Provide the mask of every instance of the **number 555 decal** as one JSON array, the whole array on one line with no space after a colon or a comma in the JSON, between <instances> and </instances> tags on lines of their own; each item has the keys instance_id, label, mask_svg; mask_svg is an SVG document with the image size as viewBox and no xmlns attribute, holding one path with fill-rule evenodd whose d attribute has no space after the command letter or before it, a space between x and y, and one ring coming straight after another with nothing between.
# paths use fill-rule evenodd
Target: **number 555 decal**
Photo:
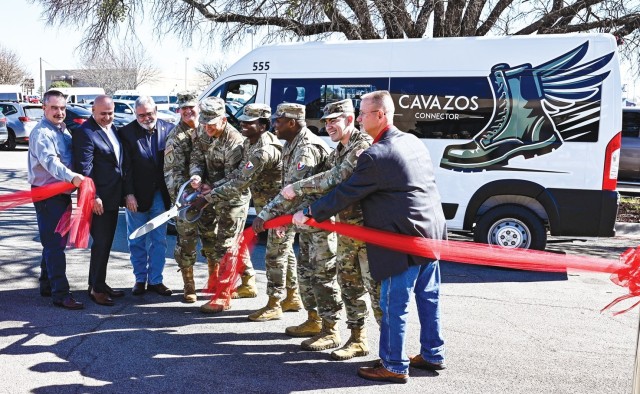
<instances>
[{"instance_id":1,"label":"number 555 decal","mask_svg":"<svg viewBox=\"0 0 640 394\"><path fill-rule=\"evenodd\" d=\"M264 71L269 70L269 61L265 61L267 62L254 62L253 65L253 71Z\"/></svg>"}]
</instances>

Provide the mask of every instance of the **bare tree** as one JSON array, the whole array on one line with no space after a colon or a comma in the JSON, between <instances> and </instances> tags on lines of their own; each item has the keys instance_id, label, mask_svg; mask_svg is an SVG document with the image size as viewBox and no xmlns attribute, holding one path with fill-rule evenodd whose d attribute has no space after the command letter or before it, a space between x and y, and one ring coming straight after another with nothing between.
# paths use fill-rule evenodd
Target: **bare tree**
<instances>
[{"instance_id":1,"label":"bare tree","mask_svg":"<svg viewBox=\"0 0 640 394\"><path fill-rule=\"evenodd\" d=\"M27 75L28 73L26 69L22 64L18 55L14 52L0 45L0 84L20 84Z\"/></svg>"},{"instance_id":2,"label":"bare tree","mask_svg":"<svg viewBox=\"0 0 640 394\"><path fill-rule=\"evenodd\" d=\"M91 57L83 63L77 77L94 86L103 87L108 94L111 94L117 90L122 89L136 89L142 84L154 82L157 78L159 72L146 52L140 44L135 44L130 42L116 48L106 47L99 51L93 53Z\"/></svg>"},{"instance_id":3,"label":"bare tree","mask_svg":"<svg viewBox=\"0 0 640 394\"><path fill-rule=\"evenodd\" d=\"M203 78L203 82L207 84L215 80L228 68L228 64L221 60L214 63L202 63L195 68L198 72L202 74Z\"/></svg>"},{"instance_id":4,"label":"bare tree","mask_svg":"<svg viewBox=\"0 0 640 394\"><path fill-rule=\"evenodd\" d=\"M350 40L387 38L448 37L465 36L543 34L577 32L607 32L619 37L623 54L638 59L638 48L640 44L640 4L638 0L434 0L94 0L30 0L42 4L45 8L44 15L50 23L87 26L83 44L88 48L108 46L109 38L120 33L121 26L127 32L135 32L137 15L151 15L157 31L173 33L189 44L195 34L212 39L220 37L222 46L228 46L245 38L248 26L256 28L269 26L266 41L307 37L318 39L337 33Z\"/></svg>"}]
</instances>

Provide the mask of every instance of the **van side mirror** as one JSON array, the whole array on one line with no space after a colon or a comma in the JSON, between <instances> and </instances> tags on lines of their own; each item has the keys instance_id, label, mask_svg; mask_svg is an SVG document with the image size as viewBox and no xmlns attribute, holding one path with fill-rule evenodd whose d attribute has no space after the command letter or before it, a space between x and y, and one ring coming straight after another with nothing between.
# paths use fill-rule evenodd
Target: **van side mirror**
<instances>
[{"instance_id":1,"label":"van side mirror","mask_svg":"<svg viewBox=\"0 0 640 394\"><path fill-rule=\"evenodd\" d=\"M124 113L129 114L133 114L133 111L131 109L127 108L125 110L124 108Z\"/></svg>"}]
</instances>

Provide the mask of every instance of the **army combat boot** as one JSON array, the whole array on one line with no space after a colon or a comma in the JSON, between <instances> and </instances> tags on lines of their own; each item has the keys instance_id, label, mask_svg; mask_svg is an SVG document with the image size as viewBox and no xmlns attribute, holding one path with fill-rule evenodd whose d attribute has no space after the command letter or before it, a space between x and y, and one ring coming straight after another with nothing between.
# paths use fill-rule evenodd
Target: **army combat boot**
<instances>
[{"instance_id":1,"label":"army combat boot","mask_svg":"<svg viewBox=\"0 0 640 394\"><path fill-rule=\"evenodd\" d=\"M229 303L226 297L223 294L219 300L211 300L207 302L200 306L200 311L203 313L218 313L230 309ZM218 280L220 264L218 262L208 259L208 265L209 277L208 281L207 288L209 288Z\"/></svg>"},{"instance_id":2,"label":"army combat boot","mask_svg":"<svg viewBox=\"0 0 640 394\"><path fill-rule=\"evenodd\" d=\"M339 331L336 328L336 323L322 318L322 329L320 333L302 342L301 345L302 349L312 351L317 351L339 347L341 342Z\"/></svg>"},{"instance_id":3,"label":"army combat boot","mask_svg":"<svg viewBox=\"0 0 640 394\"><path fill-rule=\"evenodd\" d=\"M232 298L236 299L241 298L253 298L257 297L257 290L255 278L255 275L243 274L241 278L243 284L239 285L233 294L232 293Z\"/></svg>"},{"instance_id":4,"label":"army combat boot","mask_svg":"<svg viewBox=\"0 0 640 394\"><path fill-rule=\"evenodd\" d=\"M281 318L283 313L278 297L270 296L268 302L266 306L249 315L248 319L252 321L259 321L259 322L272 320L276 320Z\"/></svg>"},{"instance_id":5,"label":"army combat boot","mask_svg":"<svg viewBox=\"0 0 640 394\"><path fill-rule=\"evenodd\" d=\"M286 328L285 333L290 336L297 337L312 337L320 333L322 329L322 322L318 314L315 310L310 310L312 311L308 311L308 319L300 325L296 326L291 326Z\"/></svg>"},{"instance_id":6,"label":"army combat boot","mask_svg":"<svg viewBox=\"0 0 640 394\"><path fill-rule=\"evenodd\" d=\"M369 350L367 338L367 332L365 327L356 327L351 329L351 336L345 345L331 353L331 357L335 360L345 360L357 357L367 356L369 354Z\"/></svg>"},{"instance_id":7,"label":"army combat boot","mask_svg":"<svg viewBox=\"0 0 640 394\"><path fill-rule=\"evenodd\" d=\"M302 309L303 305L299 296L297 288L292 288L294 289L287 288L287 295L285 299L281 303L281 305L283 312L293 311L296 312Z\"/></svg>"},{"instance_id":8,"label":"army combat boot","mask_svg":"<svg viewBox=\"0 0 640 394\"><path fill-rule=\"evenodd\" d=\"M483 171L490 167L501 167L509 164L510 159L517 156L522 156L526 159L551 152L561 146L563 140L554 122L541 103L545 96L543 82L545 71L541 72L528 64L512 67L503 63L494 66L488 78L495 97L494 112L488 124L468 143L446 147L440 164L441 167L460 171ZM562 65L562 59L558 59L558 64Z\"/></svg>"},{"instance_id":9,"label":"army combat boot","mask_svg":"<svg viewBox=\"0 0 640 394\"><path fill-rule=\"evenodd\" d=\"M181 268L184 285L183 297L183 301L187 303L193 303L197 301L197 298L193 273L193 266Z\"/></svg>"}]
</instances>

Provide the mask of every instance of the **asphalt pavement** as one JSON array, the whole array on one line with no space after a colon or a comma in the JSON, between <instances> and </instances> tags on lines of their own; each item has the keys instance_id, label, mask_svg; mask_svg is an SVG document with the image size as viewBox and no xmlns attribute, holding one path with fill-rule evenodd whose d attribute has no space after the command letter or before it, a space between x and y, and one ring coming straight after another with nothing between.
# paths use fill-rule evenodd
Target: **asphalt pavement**
<instances>
[{"instance_id":1,"label":"asphalt pavement","mask_svg":"<svg viewBox=\"0 0 640 394\"><path fill-rule=\"evenodd\" d=\"M638 308L617 317L599 310L627 290L614 285L606 274L577 272L559 273L528 272L443 262L441 297L448 369L436 373L411 369L411 381L406 385L369 382L356 376L356 368L377 359L378 331L375 321L368 321L371 355L343 362L330 361L329 351L309 352L299 349L300 339L284 336L285 327L303 322L306 313L286 313L281 320L261 323L249 322L245 316L266 304L263 245L257 245L252 258L258 272L259 298L232 301L232 309L216 315L204 315L197 308L207 299L202 295L196 305L181 303L181 277L171 253L176 238L171 236L163 282L176 292L169 298L150 293L136 297L129 293L134 280L129 260L122 212L107 274L108 283L115 288L128 290L125 297L116 299L115 307L97 306L86 296L89 250L72 249L67 251L67 275L74 295L86 305L83 311L68 311L52 306L50 299L39 296L37 280L41 250L33 205L26 205L0 213L0 392L15 393L117 393L131 391L142 393L231 392L248 393L329 392L352 393L372 392L472 393L630 393L638 329ZM622 226L626 228L614 239L551 239L549 249L557 253L570 253L604 257L613 261L624 249L640 245L640 235L634 226ZM0 194L26 189L26 148L13 152L0 152ZM408 325L407 353L412 354L419 350L419 324L413 304ZM196 283L200 288L205 283L207 268L203 260L196 263ZM344 342L349 336L343 320L339 325Z\"/></svg>"}]
</instances>

